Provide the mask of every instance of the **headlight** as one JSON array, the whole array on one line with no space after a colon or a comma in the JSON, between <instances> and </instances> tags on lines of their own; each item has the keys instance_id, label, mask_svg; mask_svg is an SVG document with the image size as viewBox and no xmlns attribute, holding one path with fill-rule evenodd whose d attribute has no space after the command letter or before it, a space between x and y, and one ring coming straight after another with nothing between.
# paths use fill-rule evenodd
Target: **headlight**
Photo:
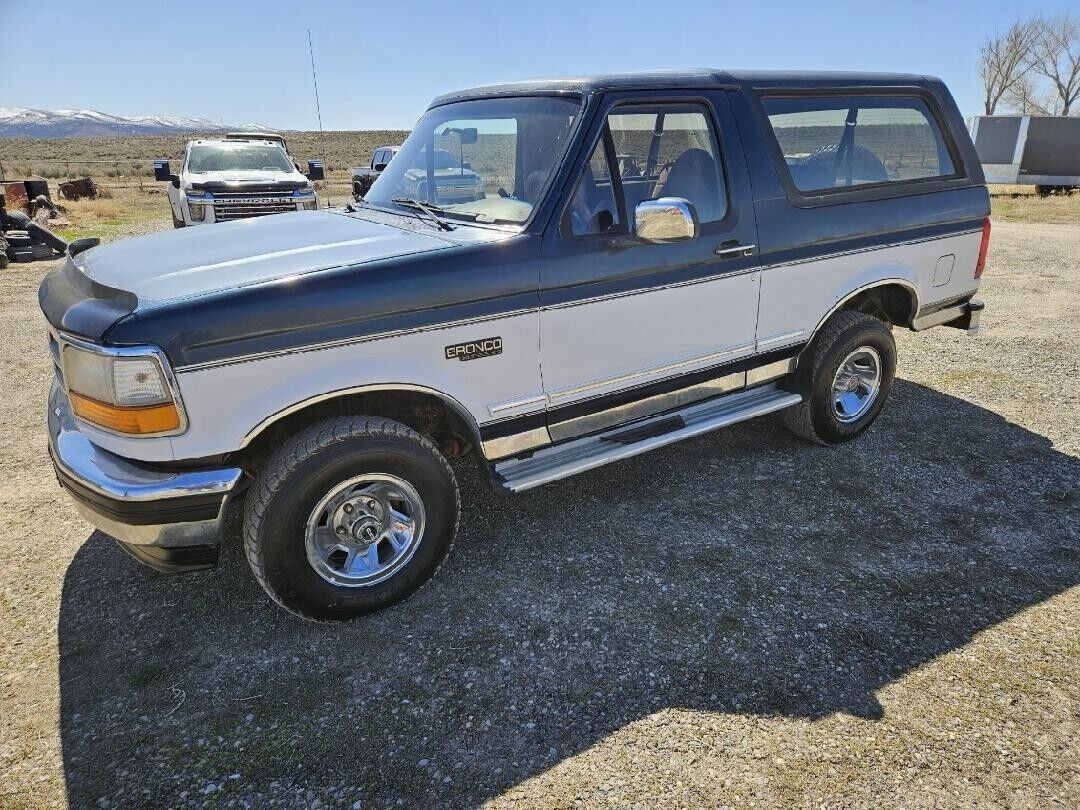
<instances>
[{"instance_id":1,"label":"headlight","mask_svg":"<svg viewBox=\"0 0 1080 810\"><path fill-rule=\"evenodd\" d=\"M74 414L88 422L114 432L139 435L172 433L182 428L182 414L168 381L161 356L154 349L125 349L119 352L90 350L64 344L62 357L63 375Z\"/></svg>"},{"instance_id":2,"label":"headlight","mask_svg":"<svg viewBox=\"0 0 1080 810\"><path fill-rule=\"evenodd\" d=\"M196 201L188 200L188 209L190 217L193 221L201 221L205 219L207 205L201 201Z\"/></svg>"}]
</instances>

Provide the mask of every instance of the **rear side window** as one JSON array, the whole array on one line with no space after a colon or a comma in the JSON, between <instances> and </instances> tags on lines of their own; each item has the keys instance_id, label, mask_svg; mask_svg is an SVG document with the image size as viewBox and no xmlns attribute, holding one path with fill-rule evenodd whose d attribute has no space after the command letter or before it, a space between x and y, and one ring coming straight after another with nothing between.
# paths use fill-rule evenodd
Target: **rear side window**
<instances>
[{"instance_id":1,"label":"rear side window","mask_svg":"<svg viewBox=\"0 0 1080 810\"><path fill-rule=\"evenodd\" d=\"M762 102L794 184L800 192L810 192L872 184L898 183L955 176L956 169L937 122L924 101L916 96L846 96L800 97L764 97Z\"/></svg>"}]
</instances>

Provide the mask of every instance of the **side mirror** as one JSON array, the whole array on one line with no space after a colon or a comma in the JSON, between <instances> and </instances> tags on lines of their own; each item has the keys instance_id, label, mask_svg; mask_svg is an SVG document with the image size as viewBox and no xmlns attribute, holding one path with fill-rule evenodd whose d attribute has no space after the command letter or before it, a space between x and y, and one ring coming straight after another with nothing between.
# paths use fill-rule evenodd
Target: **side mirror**
<instances>
[{"instance_id":1,"label":"side mirror","mask_svg":"<svg viewBox=\"0 0 1080 810\"><path fill-rule=\"evenodd\" d=\"M475 127L461 129L461 141L462 145L475 144L478 140L478 129Z\"/></svg>"},{"instance_id":2,"label":"side mirror","mask_svg":"<svg viewBox=\"0 0 1080 810\"><path fill-rule=\"evenodd\" d=\"M308 171L306 174L307 178L312 181L321 181L325 180L325 173L324 164L321 159L308 160Z\"/></svg>"},{"instance_id":3,"label":"side mirror","mask_svg":"<svg viewBox=\"0 0 1080 810\"><path fill-rule=\"evenodd\" d=\"M373 171L380 172L384 171L388 164L386 163L376 163L373 167Z\"/></svg>"},{"instance_id":4,"label":"side mirror","mask_svg":"<svg viewBox=\"0 0 1080 810\"><path fill-rule=\"evenodd\" d=\"M471 171L472 167L470 162L464 162L460 165L462 169Z\"/></svg>"},{"instance_id":5,"label":"side mirror","mask_svg":"<svg viewBox=\"0 0 1080 810\"><path fill-rule=\"evenodd\" d=\"M171 180L172 176L170 168L170 164L168 160L160 160L156 159L154 162L154 177L155 181L167 182Z\"/></svg>"},{"instance_id":6,"label":"side mirror","mask_svg":"<svg viewBox=\"0 0 1080 810\"><path fill-rule=\"evenodd\" d=\"M699 234L699 221L693 204L684 198L670 197L663 197L655 200L646 200L638 204L635 209L635 234L639 240L649 243L668 243L694 240Z\"/></svg>"}]
</instances>

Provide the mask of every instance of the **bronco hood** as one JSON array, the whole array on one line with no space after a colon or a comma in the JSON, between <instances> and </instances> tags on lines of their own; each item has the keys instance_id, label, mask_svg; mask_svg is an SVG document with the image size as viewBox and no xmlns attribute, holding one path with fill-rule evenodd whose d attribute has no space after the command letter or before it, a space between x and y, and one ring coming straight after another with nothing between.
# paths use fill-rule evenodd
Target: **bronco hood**
<instances>
[{"instance_id":1,"label":"bronco hood","mask_svg":"<svg viewBox=\"0 0 1080 810\"><path fill-rule=\"evenodd\" d=\"M326 211L289 213L153 234L99 246L80 254L46 277L38 293L43 312L54 327L98 340L117 318L146 307L333 268L437 250L454 244L436 236Z\"/></svg>"},{"instance_id":2,"label":"bronco hood","mask_svg":"<svg viewBox=\"0 0 1080 810\"><path fill-rule=\"evenodd\" d=\"M135 293L141 303L172 300L273 280L328 268L443 248L452 244L435 236L325 211L288 213L160 233L101 246L76 258L82 272L98 283Z\"/></svg>"}]
</instances>

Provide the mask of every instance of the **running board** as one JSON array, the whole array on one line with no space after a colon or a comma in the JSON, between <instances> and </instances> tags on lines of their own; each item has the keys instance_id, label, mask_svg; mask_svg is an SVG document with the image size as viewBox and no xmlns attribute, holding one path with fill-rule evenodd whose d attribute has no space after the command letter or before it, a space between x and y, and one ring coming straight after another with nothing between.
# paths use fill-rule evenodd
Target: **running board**
<instances>
[{"instance_id":1,"label":"running board","mask_svg":"<svg viewBox=\"0 0 1080 810\"><path fill-rule=\"evenodd\" d=\"M576 439L540 450L525 458L508 459L494 464L495 477L505 488L513 492L519 492L710 431L798 404L802 399L801 395L782 390L772 384L701 402L674 412L642 420L629 427L624 425L599 434Z\"/></svg>"}]
</instances>

